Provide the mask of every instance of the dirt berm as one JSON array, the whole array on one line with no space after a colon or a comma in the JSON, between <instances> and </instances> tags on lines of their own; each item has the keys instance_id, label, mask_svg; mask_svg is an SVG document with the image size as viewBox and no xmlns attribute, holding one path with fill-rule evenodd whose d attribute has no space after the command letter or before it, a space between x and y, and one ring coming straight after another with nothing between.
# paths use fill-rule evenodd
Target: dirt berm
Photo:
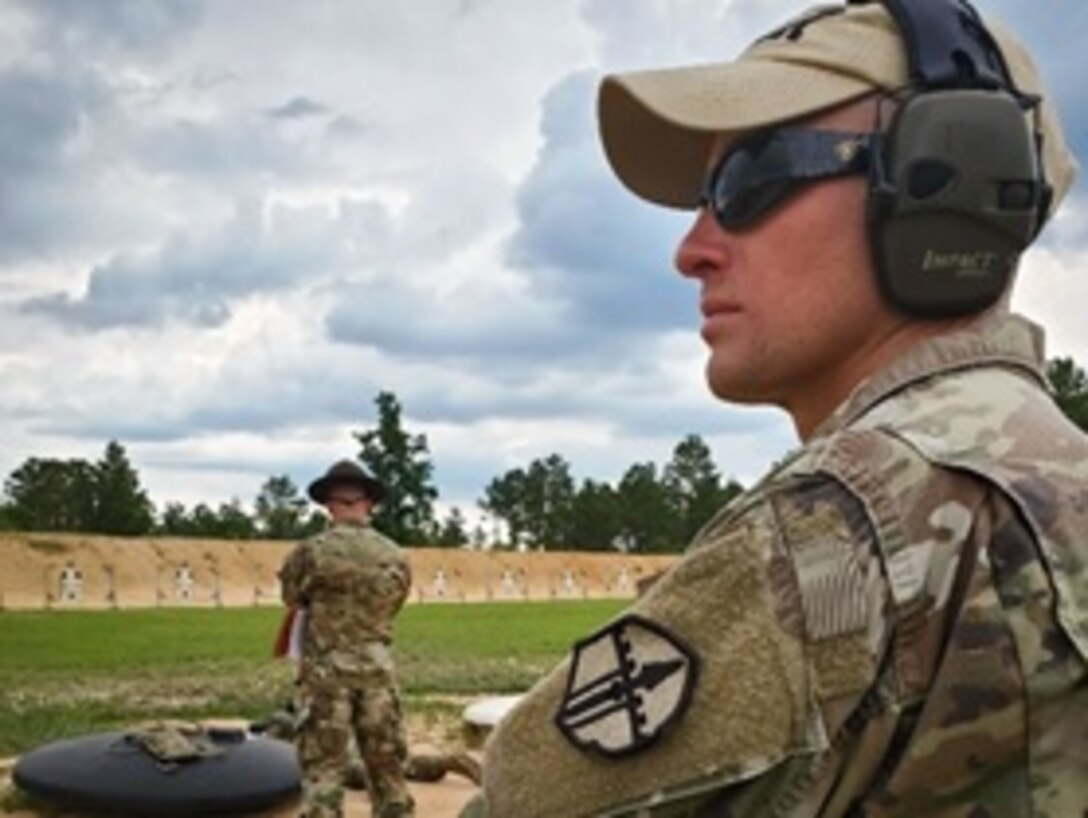
<instances>
[{"instance_id":1,"label":"dirt berm","mask_svg":"<svg viewBox=\"0 0 1088 818\"><path fill-rule=\"evenodd\" d=\"M118 538L84 535L0 533L0 609L127 608L280 604L276 573L292 543L281 541L238 541L173 538ZM589 599L634 597L639 582L667 567L676 559L671 556L641 556L560 551L518 553L459 549L408 548L414 576L412 602L467 602L514 600Z\"/></svg>"}]
</instances>

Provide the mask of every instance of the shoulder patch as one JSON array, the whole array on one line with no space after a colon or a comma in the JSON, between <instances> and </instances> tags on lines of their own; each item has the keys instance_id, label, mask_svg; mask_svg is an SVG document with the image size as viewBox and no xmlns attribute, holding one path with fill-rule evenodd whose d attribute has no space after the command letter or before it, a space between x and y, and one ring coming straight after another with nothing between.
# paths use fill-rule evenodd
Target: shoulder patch
<instances>
[{"instance_id":1,"label":"shoulder patch","mask_svg":"<svg viewBox=\"0 0 1088 818\"><path fill-rule=\"evenodd\" d=\"M608 756L623 756L638 752L652 745L687 710L698 675L699 657L687 644L660 624L630 613L574 645L567 683L555 717L556 725L566 739L581 750L592 751Z\"/></svg>"}]
</instances>

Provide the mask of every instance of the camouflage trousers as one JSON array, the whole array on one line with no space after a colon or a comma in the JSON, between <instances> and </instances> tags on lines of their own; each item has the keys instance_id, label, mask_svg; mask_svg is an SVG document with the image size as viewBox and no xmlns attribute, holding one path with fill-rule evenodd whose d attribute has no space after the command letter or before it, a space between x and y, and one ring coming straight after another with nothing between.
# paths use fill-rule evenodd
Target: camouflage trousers
<instances>
[{"instance_id":1,"label":"camouflage trousers","mask_svg":"<svg viewBox=\"0 0 1088 818\"><path fill-rule=\"evenodd\" d=\"M308 818L342 818L344 797L343 774L349 763L349 746L353 735L367 775L373 818L410 818L414 815L412 798L409 792L404 773L407 751L398 693L394 686L384 685L363 688L342 686L327 680L300 681L298 692L301 718L297 729L296 744L303 777L303 817Z\"/></svg>"}]
</instances>

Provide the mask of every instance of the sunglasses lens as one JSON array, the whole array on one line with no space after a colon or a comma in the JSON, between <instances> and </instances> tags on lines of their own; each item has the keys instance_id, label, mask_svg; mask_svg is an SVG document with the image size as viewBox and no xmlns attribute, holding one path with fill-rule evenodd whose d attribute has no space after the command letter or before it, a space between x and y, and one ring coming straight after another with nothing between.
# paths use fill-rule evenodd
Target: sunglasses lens
<instances>
[{"instance_id":1,"label":"sunglasses lens","mask_svg":"<svg viewBox=\"0 0 1088 818\"><path fill-rule=\"evenodd\" d=\"M815 180L864 171L866 166L864 148L868 141L868 135L786 128L758 133L744 140L724 155L705 182L703 201L723 227L734 230L753 224L767 215L805 185Z\"/></svg>"},{"instance_id":2,"label":"sunglasses lens","mask_svg":"<svg viewBox=\"0 0 1088 818\"><path fill-rule=\"evenodd\" d=\"M739 188L734 192L721 195L715 203L713 209L718 221L724 226L733 229L739 228L757 221L772 211L802 185L802 181L795 179L781 179Z\"/></svg>"}]
</instances>

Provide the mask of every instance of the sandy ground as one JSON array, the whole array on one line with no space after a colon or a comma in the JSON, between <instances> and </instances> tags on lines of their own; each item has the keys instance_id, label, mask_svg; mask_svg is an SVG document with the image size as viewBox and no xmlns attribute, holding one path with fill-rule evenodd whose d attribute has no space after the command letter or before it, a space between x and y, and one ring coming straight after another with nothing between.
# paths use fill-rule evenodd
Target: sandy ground
<instances>
[{"instance_id":1,"label":"sandy ground","mask_svg":"<svg viewBox=\"0 0 1088 818\"><path fill-rule=\"evenodd\" d=\"M428 784L412 784L412 791L416 801L416 814L418 818L456 818L461 808L470 798L475 790L474 785L465 779L449 775L444 781ZM370 818L369 801L364 792L348 792L346 818ZM250 818L294 818L298 815L294 804L281 810Z\"/></svg>"}]
</instances>

